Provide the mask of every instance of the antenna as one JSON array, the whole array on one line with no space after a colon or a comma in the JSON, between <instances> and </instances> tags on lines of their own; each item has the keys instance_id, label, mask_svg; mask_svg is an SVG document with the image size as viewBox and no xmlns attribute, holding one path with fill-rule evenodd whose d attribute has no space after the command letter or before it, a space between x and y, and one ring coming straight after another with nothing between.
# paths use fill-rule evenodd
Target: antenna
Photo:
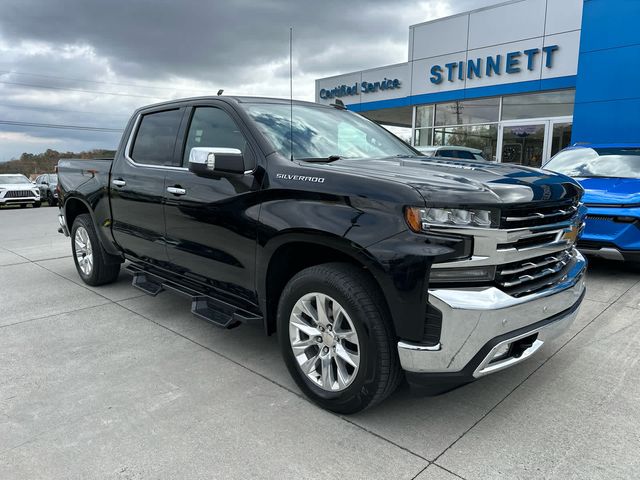
<instances>
[{"instance_id":1,"label":"antenna","mask_svg":"<svg viewBox=\"0 0 640 480\"><path fill-rule=\"evenodd\" d=\"M293 29L294 28L290 27L290 46L289 66L290 80L290 158L292 162L294 160L293 149L293 92L292 63L292 49L293 33Z\"/></svg>"}]
</instances>

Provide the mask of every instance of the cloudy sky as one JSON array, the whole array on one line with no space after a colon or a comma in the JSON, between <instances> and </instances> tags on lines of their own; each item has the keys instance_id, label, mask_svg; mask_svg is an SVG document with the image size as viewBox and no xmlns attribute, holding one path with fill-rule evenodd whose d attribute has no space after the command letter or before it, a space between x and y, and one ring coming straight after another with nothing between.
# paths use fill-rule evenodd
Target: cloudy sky
<instances>
[{"instance_id":1,"label":"cloudy sky","mask_svg":"<svg viewBox=\"0 0 640 480\"><path fill-rule=\"evenodd\" d=\"M294 27L294 99L314 100L314 79L341 73L407 61L408 25L492 4L499 0L351 0L299 1L287 0L108 0L2 0L0 19L0 162L17 157L23 152L38 153L48 148L77 151L95 148L116 148L120 134L131 112L139 106L167 99L213 94L222 87L226 94L288 96L288 54L289 26ZM101 131L24 126L19 123L95 128Z\"/></svg>"}]
</instances>

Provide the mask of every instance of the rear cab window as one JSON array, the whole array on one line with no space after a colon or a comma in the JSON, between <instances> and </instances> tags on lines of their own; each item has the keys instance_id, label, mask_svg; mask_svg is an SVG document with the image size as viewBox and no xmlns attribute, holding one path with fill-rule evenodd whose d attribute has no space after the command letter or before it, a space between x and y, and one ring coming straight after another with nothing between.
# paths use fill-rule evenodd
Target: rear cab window
<instances>
[{"instance_id":1,"label":"rear cab window","mask_svg":"<svg viewBox=\"0 0 640 480\"><path fill-rule=\"evenodd\" d=\"M175 109L167 110L143 114L139 122L132 147L129 153L131 159L137 164L159 166L180 166L175 163L174 151L175 145L182 118L183 111L180 107Z\"/></svg>"}]
</instances>

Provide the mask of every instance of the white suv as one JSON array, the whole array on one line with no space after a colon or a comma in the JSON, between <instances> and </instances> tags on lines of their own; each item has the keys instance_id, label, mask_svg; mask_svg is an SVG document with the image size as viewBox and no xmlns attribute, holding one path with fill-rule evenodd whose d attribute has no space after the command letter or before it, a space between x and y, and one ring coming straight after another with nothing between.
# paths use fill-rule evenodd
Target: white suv
<instances>
[{"instance_id":1,"label":"white suv","mask_svg":"<svg viewBox=\"0 0 640 480\"><path fill-rule=\"evenodd\" d=\"M0 174L0 206L15 204L19 204L22 208L30 204L34 207L40 207L41 203L39 188L30 181L26 176L19 174Z\"/></svg>"}]
</instances>

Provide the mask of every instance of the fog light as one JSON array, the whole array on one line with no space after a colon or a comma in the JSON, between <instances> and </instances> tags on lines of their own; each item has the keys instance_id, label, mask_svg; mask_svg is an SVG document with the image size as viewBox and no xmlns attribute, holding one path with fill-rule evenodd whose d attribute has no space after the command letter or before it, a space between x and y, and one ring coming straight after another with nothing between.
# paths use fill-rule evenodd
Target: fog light
<instances>
[{"instance_id":1,"label":"fog light","mask_svg":"<svg viewBox=\"0 0 640 480\"><path fill-rule=\"evenodd\" d=\"M493 281L495 274L495 266L489 266L485 267L461 268L442 268L444 269L434 268L431 269L430 281L433 283L442 283L455 282L459 283L470 282L482 282Z\"/></svg>"}]
</instances>

